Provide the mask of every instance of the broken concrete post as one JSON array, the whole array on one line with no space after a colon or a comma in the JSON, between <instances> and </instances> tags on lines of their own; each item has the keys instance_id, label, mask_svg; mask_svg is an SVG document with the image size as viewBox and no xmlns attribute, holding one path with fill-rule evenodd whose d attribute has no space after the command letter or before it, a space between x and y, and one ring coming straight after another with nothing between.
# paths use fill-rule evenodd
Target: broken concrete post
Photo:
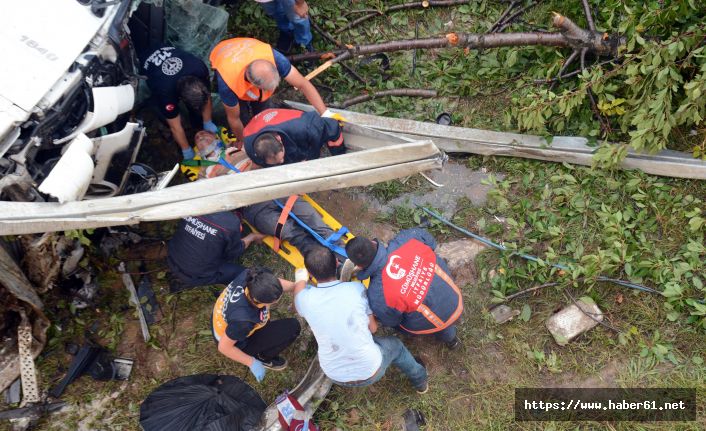
<instances>
[{"instance_id":1,"label":"broken concrete post","mask_svg":"<svg viewBox=\"0 0 706 431\"><path fill-rule=\"evenodd\" d=\"M603 313L595 303L588 303L578 299L575 304L571 304L550 317L545 324L547 328L559 345L565 345L575 338L599 324L604 318ZM593 318L589 317L588 312Z\"/></svg>"},{"instance_id":2,"label":"broken concrete post","mask_svg":"<svg viewBox=\"0 0 706 431\"><path fill-rule=\"evenodd\" d=\"M491 314L497 324L502 324L508 321L513 319L515 317L520 314L520 311L511 309L508 305L499 305L491 310Z\"/></svg>"},{"instance_id":3,"label":"broken concrete post","mask_svg":"<svg viewBox=\"0 0 706 431\"><path fill-rule=\"evenodd\" d=\"M447 263L452 272L473 262L477 255L487 247L487 246L480 242L472 239L463 239L441 244L435 250Z\"/></svg>"}]
</instances>

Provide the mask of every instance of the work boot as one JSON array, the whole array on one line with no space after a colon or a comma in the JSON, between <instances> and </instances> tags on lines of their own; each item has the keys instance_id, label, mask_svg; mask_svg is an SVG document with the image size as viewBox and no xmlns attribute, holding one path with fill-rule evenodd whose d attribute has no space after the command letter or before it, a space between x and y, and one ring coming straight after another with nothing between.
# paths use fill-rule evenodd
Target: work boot
<instances>
[{"instance_id":1,"label":"work boot","mask_svg":"<svg viewBox=\"0 0 706 431\"><path fill-rule=\"evenodd\" d=\"M458 336L456 336L451 340L449 341L444 343L446 347L450 350L454 350L458 349L461 345L462 344Z\"/></svg>"},{"instance_id":2,"label":"work boot","mask_svg":"<svg viewBox=\"0 0 706 431\"><path fill-rule=\"evenodd\" d=\"M340 271L338 275L338 279L342 281L346 282L350 281L352 277L355 270L356 266L350 259L346 259L342 265L339 265Z\"/></svg>"},{"instance_id":3,"label":"work boot","mask_svg":"<svg viewBox=\"0 0 706 431\"><path fill-rule=\"evenodd\" d=\"M275 371L280 371L286 369L288 365L288 363L286 359L280 356L277 356L268 360L263 359L257 356L257 360L260 361L265 368Z\"/></svg>"},{"instance_id":4,"label":"work boot","mask_svg":"<svg viewBox=\"0 0 706 431\"><path fill-rule=\"evenodd\" d=\"M282 31L281 30L277 41L275 47L277 50L286 55L290 52L293 46L294 40L294 36L293 32Z\"/></svg>"}]
</instances>

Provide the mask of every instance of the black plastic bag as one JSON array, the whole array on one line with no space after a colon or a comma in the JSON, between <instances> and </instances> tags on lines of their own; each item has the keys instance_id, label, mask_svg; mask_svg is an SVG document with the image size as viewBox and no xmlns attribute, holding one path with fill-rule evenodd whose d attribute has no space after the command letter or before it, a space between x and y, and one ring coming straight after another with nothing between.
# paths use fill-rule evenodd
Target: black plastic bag
<instances>
[{"instance_id":1,"label":"black plastic bag","mask_svg":"<svg viewBox=\"0 0 706 431\"><path fill-rule=\"evenodd\" d=\"M140 408L140 423L145 431L182 431L192 430L225 431L252 430L256 428L266 407L265 403L256 391L237 377L225 375L202 374L177 378L162 385L155 390L145 399Z\"/></svg>"}]
</instances>

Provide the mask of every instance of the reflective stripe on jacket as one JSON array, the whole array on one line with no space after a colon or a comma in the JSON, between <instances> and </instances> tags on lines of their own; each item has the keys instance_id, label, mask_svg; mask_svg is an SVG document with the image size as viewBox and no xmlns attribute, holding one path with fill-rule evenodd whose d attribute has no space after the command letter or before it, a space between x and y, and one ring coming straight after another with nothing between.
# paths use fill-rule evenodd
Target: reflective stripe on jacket
<instances>
[{"instance_id":1,"label":"reflective stripe on jacket","mask_svg":"<svg viewBox=\"0 0 706 431\"><path fill-rule=\"evenodd\" d=\"M380 244L373 262L366 268L358 273L358 279L371 278L367 294L371 308L383 326L395 327L414 334L428 334L441 331L455 322L463 311L462 294L449 275L449 271L445 261L433 252L436 244L432 236L424 229L408 229L400 232L387 246ZM391 279L396 280L397 284L391 283Z\"/></svg>"}]
</instances>

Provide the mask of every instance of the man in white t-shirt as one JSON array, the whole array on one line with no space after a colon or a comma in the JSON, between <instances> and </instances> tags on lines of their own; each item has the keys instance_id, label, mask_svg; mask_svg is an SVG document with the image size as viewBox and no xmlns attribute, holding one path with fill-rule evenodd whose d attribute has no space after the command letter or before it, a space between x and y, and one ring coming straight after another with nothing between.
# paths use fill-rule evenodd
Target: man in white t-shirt
<instances>
[{"instance_id":1,"label":"man in white t-shirt","mask_svg":"<svg viewBox=\"0 0 706 431\"><path fill-rule=\"evenodd\" d=\"M294 290L296 311L307 320L317 341L319 362L325 374L337 384L346 387L358 387L370 385L381 379L389 365L393 364L408 377L418 393L425 393L428 389L428 378L426 368L414 358L399 339L394 337L374 337L373 333L377 330L377 325L368 303L364 285L358 282L343 282L336 279L336 258L331 251L323 247L311 249L305 257L306 268L318 282L317 286L297 284ZM299 269L296 275L296 281L306 280L308 275L305 269Z\"/></svg>"}]
</instances>

